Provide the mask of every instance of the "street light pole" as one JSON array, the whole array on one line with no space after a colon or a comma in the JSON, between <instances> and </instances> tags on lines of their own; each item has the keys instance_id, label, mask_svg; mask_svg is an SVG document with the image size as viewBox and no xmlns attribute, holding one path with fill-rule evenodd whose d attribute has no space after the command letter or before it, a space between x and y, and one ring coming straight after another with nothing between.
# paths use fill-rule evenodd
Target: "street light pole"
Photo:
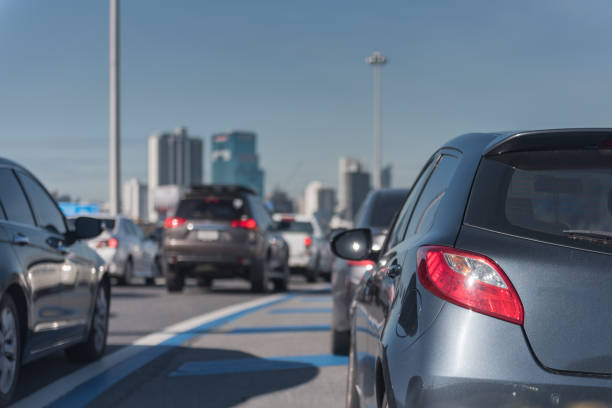
<instances>
[{"instance_id":1,"label":"street light pole","mask_svg":"<svg viewBox=\"0 0 612 408\"><path fill-rule=\"evenodd\" d=\"M110 210L111 214L115 215L121 212L120 187L120 123L119 100L119 4L119 0L110 0L110 23L109 56L110 67L109 74L109 181L109 192Z\"/></svg>"},{"instance_id":2,"label":"street light pole","mask_svg":"<svg viewBox=\"0 0 612 408\"><path fill-rule=\"evenodd\" d=\"M380 71L382 66L386 64L388 60L385 56L378 52L374 52L372 55L366 58L366 62L374 67L374 178L374 188L378 189L382 187L382 173L381 169L382 165L381 150L382 127L381 120L381 75Z\"/></svg>"}]
</instances>

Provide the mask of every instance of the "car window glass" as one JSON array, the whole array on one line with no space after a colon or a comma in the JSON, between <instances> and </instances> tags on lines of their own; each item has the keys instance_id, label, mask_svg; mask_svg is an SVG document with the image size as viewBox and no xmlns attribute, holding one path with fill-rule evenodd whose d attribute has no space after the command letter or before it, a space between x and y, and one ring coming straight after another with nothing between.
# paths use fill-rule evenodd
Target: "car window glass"
<instances>
[{"instance_id":1,"label":"car window glass","mask_svg":"<svg viewBox=\"0 0 612 408\"><path fill-rule=\"evenodd\" d=\"M259 226L263 229L267 229L271 221L268 213L259 197L249 197L250 204L257 222Z\"/></svg>"},{"instance_id":2,"label":"car window glass","mask_svg":"<svg viewBox=\"0 0 612 408\"><path fill-rule=\"evenodd\" d=\"M419 198L416 206L408 226L407 235L419 234L429 231L432 224L439 205L453 177L459 161L456 157L447 155L442 155L423 191Z\"/></svg>"},{"instance_id":3,"label":"car window glass","mask_svg":"<svg viewBox=\"0 0 612 408\"><path fill-rule=\"evenodd\" d=\"M136 224L132 223L132 225L136 234L139 239L144 239L144 234L141 228Z\"/></svg>"},{"instance_id":4,"label":"car window glass","mask_svg":"<svg viewBox=\"0 0 612 408\"><path fill-rule=\"evenodd\" d=\"M437 162L437 160L430 160L421 173L418 179L414 184L408 196L405 201L392 230L389 236L389 243L387 244L387 248L391 248L393 247L403 240L404 234L417 199L424 185L427 180L432 168Z\"/></svg>"},{"instance_id":5,"label":"car window glass","mask_svg":"<svg viewBox=\"0 0 612 408\"><path fill-rule=\"evenodd\" d=\"M33 225L35 224L29 205L21 187L13 171L7 168L0 168L0 200L5 213L8 220L21 223Z\"/></svg>"},{"instance_id":6,"label":"car window glass","mask_svg":"<svg viewBox=\"0 0 612 408\"><path fill-rule=\"evenodd\" d=\"M60 234L66 234L66 228L64 218L55 202L39 183L26 174L19 173L19 178L29 199L33 209L38 226L47 230Z\"/></svg>"}]
</instances>

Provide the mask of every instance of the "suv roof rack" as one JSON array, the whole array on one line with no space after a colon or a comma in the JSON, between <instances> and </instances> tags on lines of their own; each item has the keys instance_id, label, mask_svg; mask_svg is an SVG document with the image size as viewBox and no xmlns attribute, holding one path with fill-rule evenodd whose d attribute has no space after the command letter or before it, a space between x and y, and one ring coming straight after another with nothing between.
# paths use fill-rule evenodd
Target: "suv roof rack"
<instances>
[{"instance_id":1,"label":"suv roof rack","mask_svg":"<svg viewBox=\"0 0 612 408\"><path fill-rule=\"evenodd\" d=\"M247 187L239 185L231 185L211 184L206 185L192 185L186 195L190 196L208 194L249 194L256 195L255 191Z\"/></svg>"}]
</instances>

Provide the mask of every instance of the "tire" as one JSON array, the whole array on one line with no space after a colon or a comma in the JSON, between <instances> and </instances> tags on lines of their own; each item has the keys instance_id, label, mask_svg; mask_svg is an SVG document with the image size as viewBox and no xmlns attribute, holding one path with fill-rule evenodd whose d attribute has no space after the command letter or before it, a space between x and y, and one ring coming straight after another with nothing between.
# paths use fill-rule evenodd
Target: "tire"
<instances>
[{"instance_id":1,"label":"tire","mask_svg":"<svg viewBox=\"0 0 612 408\"><path fill-rule=\"evenodd\" d=\"M318 258L313 269L307 269L306 274L306 279L308 283L314 283L317 281L319 273L319 260Z\"/></svg>"},{"instance_id":2,"label":"tire","mask_svg":"<svg viewBox=\"0 0 612 408\"><path fill-rule=\"evenodd\" d=\"M110 302L109 303L110 296L109 289L104 282L99 285L96 293L96 297L88 335L85 341L70 347L65 350L65 355L70 361L79 362L90 362L98 359L103 355L106 347L108 332L108 326Z\"/></svg>"},{"instance_id":3,"label":"tire","mask_svg":"<svg viewBox=\"0 0 612 408\"><path fill-rule=\"evenodd\" d=\"M283 277L279 279L274 280L274 290L280 292L285 292L289 289L288 288L290 277L290 270L288 264L285 264L283 268Z\"/></svg>"},{"instance_id":4,"label":"tire","mask_svg":"<svg viewBox=\"0 0 612 408\"><path fill-rule=\"evenodd\" d=\"M210 278L197 278L197 286L203 288L208 288L212 287L213 280Z\"/></svg>"},{"instance_id":5,"label":"tire","mask_svg":"<svg viewBox=\"0 0 612 408\"><path fill-rule=\"evenodd\" d=\"M21 324L16 306L10 294L6 293L0 302L0 325L1 339L0 346L2 357L0 357L0 407L6 407L10 403L16 388L18 382L21 363Z\"/></svg>"},{"instance_id":6,"label":"tire","mask_svg":"<svg viewBox=\"0 0 612 408\"><path fill-rule=\"evenodd\" d=\"M172 272L167 272L165 275L166 287L167 291L171 293L175 293L182 292L184 287L185 281L185 277L181 270L177 270Z\"/></svg>"},{"instance_id":7,"label":"tire","mask_svg":"<svg viewBox=\"0 0 612 408\"><path fill-rule=\"evenodd\" d=\"M267 259L263 259L257 262L252 274L251 279L251 291L255 293L263 293L267 292L268 288L269 279L268 274L268 264Z\"/></svg>"},{"instance_id":8,"label":"tire","mask_svg":"<svg viewBox=\"0 0 612 408\"><path fill-rule=\"evenodd\" d=\"M350 347L350 331L340 331L332 330L332 353L336 355L340 355L344 356L349 355Z\"/></svg>"},{"instance_id":9,"label":"tire","mask_svg":"<svg viewBox=\"0 0 612 408\"><path fill-rule=\"evenodd\" d=\"M132 280L133 274L133 263L131 259L129 258L125 263L123 276L118 278L118 285L122 286L126 286L130 285Z\"/></svg>"}]
</instances>

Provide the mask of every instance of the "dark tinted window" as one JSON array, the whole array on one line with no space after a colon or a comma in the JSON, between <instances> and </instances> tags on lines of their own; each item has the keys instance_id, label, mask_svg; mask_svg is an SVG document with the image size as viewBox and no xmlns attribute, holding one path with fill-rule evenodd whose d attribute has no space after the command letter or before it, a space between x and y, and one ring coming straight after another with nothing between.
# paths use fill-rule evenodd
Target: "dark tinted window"
<instances>
[{"instance_id":1,"label":"dark tinted window","mask_svg":"<svg viewBox=\"0 0 612 408\"><path fill-rule=\"evenodd\" d=\"M288 232L297 232L311 234L314 232L312 224L310 222L294 221L290 221L284 220L277 223L277 227L279 231Z\"/></svg>"},{"instance_id":2,"label":"dark tinted window","mask_svg":"<svg viewBox=\"0 0 612 408\"><path fill-rule=\"evenodd\" d=\"M612 152L608 150L600 151L580 151L530 152L506 154L496 158L484 158L480 166L473 187L466 215L465 223L515 235L568 244L602 247L603 243L596 237L612 236Z\"/></svg>"},{"instance_id":3,"label":"dark tinted window","mask_svg":"<svg viewBox=\"0 0 612 408\"><path fill-rule=\"evenodd\" d=\"M377 228L384 229L389 228L394 216L401 207L407 195L407 191L402 190L397 191L373 192L369 198L363 205L367 207L362 211L360 211L361 216L357 219L356 228Z\"/></svg>"},{"instance_id":4,"label":"dark tinted window","mask_svg":"<svg viewBox=\"0 0 612 408\"><path fill-rule=\"evenodd\" d=\"M38 226L53 232L61 234L66 233L66 226L62 215L55 202L39 183L34 180L29 176L19 172L19 177L32 206Z\"/></svg>"},{"instance_id":5,"label":"dark tinted window","mask_svg":"<svg viewBox=\"0 0 612 408\"><path fill-rule=\"evenodd\" d=\"M420 196L410 221L407 234L415 234L427 232L431 227L439 205L454 175L458 163L458 159L452 156L446 155L442 155Z\"/></svg>"},{"instance_id":6,"label":"dark tinted window","mask_svg":"<svg viewBox=\"0 0 612 408\"><path fill-rule=\"evenodd\" d=\"M436 161L430 160L423 170L414 184L398 216L398 218L389 236L389 241L386 248L391 248L402 241L415 204L418 197L431 172L431 168L438 162Z\"/></svg>"},{"instance_id":7,"label":"dark tinted window","mask_svg":"<svg viewBox=\"0 0 612 408\"><path fill-rule=\"evenodd\" d=\"M272 222L271 218L261 199L258 197L253 196L249 196L248 199L251 209L251 214L255 219L259 227L265 230Z\"/></svg>"},{"instance_id":8,"label":"dark tinted window","mask_svg":"<svg viewBox=\"0 0 612 408\"><path fill-rule=\"evenodd\" d=\"M34 220L27 201L22 189L12 170L5 168L0 168L0 200L5 213L8 220L11 221L34 225Z\"/></svg>"},{"instance_id":9,"label":"dark tinted window","mask_svg":"<svg viewBox=\"0 0 612 408\"><path fill-rule=\"evenodd\" d=\"M181 201L176 212L176 216L181 218L194 219L228 221L239 219L246 214L246 203L244 199L238 198L217 198L185 199Z\"/></svg>"},{"instance_id":10,"label":"dark tinted window","mask_svg":"<svg viewBox=\"0 0 612 408\"><path fill-rule=\"evenodd\" d=\"M113 230L115 226L115 220L113 219L101 219L102 227L104 229L108 231L113 231Z\"/></svg>"}]
</instances>

